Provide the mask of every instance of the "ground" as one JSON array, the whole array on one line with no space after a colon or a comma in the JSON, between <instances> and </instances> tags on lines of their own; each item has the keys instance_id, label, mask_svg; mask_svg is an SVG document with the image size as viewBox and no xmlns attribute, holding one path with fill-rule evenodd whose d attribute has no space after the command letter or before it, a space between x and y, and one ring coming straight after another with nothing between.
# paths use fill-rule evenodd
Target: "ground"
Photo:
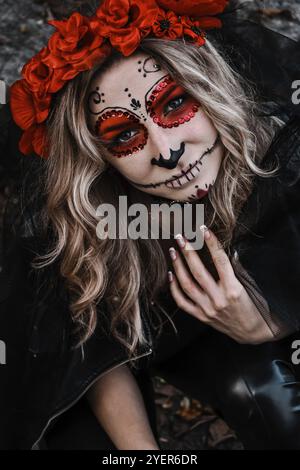
<instances>
[{"instance_id":1,"label":"ground","mask_svg":"<svg viewBox=\"0 0 300 470\"><path fill-rule=\"evenodd\" d=\"M78 9L83 13L90 14L93 10L93 6L97 5L98 1L70 0L25 0L18 2L11 0L0 0L0 80L4 80L10 86L15 80L20 78L20 73L24 63L44 46L53 29L46 20L68 16L73 10ZM154 382L156 393L156 403L161 447L167 449L190 449L194 450L209 449L243 449L242 445L223 421L215 415L212 409L203 406L191 397L187 397L183 392L176 389L159 377L154 377ZM285 1L281 0L262 0L242 2L246 4L241 13L262 23L267 26L295 39L300 39L300 0ZM0 165L0 220L5 201L10 191L10 187Z\"/></svg>"}]
</instances>

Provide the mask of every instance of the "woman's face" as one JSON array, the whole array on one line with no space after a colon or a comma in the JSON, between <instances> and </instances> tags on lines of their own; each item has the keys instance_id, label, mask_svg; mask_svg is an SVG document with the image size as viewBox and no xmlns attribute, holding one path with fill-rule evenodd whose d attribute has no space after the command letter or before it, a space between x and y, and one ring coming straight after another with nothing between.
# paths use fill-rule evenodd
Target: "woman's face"
<instances>
[{"instance_id":1,"label":"woman's face","mask_svg":"<svg viewBox=\"0 0 300 470\"><path fill-rule=\"evenodd\" d=\"M88 93L88 106L91 126L103 144L110 151L106 161L114 167L134 186L138 189L154 195L174 200L189 201L200 199L205 196L215 181L219 170L223 153L223 146L219 139L216 129L201 107L200 103L191 96L178 84L150 57L141 52L132 56L123 58L93 80Z\"/></svg>"}]
</instances>

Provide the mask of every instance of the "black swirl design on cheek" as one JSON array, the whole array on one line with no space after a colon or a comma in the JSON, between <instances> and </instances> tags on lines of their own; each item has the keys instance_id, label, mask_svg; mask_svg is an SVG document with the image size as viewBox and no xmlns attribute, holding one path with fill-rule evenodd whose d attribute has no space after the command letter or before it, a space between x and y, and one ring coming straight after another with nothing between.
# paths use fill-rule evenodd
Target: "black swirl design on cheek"
<instances>
[{"instance_id":1,"label":"black swirl design on cheek","mask_svg":"<svg viewBox=\"0 0 300 470\"><path fill-rule=\"evenodd\" d=\"M105 98L104 100L105 94L99 91L99 87L95 87L97 88L89 94L88 99L88 109L91 114L96 115L100 114L101 110L94 112L93 109L96 106L94 105L98 106L103 103L105 103Z\"/></svg>"}]
</instances>

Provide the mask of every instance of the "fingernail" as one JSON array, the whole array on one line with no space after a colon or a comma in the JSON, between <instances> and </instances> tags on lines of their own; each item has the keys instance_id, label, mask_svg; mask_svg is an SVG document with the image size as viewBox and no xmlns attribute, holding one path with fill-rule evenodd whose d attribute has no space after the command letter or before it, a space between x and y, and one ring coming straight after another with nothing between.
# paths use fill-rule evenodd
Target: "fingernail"
<instances>
[{"instance_id":1,"label":"fingernail","mask_svg":"<svg viewBox=\"0 0 300 470\"><path fill-rule=\"evenodd\" d=\"M176 249L175 251L174 247L173 247L169 248L169 250L170 256L173 261L176 260Z\"/></svg>"},{"instance_id":2,"label":"fingernail","mask_svg":"<svg viewBox=\"0 0 300 470\"><path fill-rule=\"evenodd\" d=\"M171 271L168 271L168 276L169 282L172 282L173 280L173 275Z\"/></svg>"},{"instance_id":3,"label":"fingernail","mask_svg":"<svg viewBox=\"0 0 300 470\"><path fill-rule=\"evenodd\" d=\"M202 232L205 239L209 239L210 237L210 232L206 225L202 225L201 224L200 229Z\"/></svg>"},{"instance_id":4,"label":"fingernail","mask_svg":"<svg viewBox=\"0 0 300 470\"><path fill-rule=\"evenodd\" d=\"M175 237L176 241L177 239L178 245L182 248L184 248L185 244L185 242L181 234L177 234Z\"/></svg>"}]
</instances>

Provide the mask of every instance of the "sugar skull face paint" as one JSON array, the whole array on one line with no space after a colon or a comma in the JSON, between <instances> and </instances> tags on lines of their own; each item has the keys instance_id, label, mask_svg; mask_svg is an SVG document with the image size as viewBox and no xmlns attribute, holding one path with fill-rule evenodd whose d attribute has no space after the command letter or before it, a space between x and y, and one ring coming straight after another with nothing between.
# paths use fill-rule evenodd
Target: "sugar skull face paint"
<instances>
[{"instance_id":1,"label":"sugar skull face paint","mask_svg":"<svg viewBox=\"0 0 300 470\"><path fill-rule=\"evenodd\" d=\"M107 110L98 117L95 127L95 131L103 144L113 155L118 157L131 155L143 149L147 142L148 134L146 127L140 121L140 117L125 109L112 108L111 110ZM200 104L192 97L168 75L162 79L146 97L146 105L147 113L158 126L165 128L177 127L188 122L194 117L200 106Z\"/></svg>"},{"instance_id":2,"label":"sugar skull face paint","mask_svg":"<svg viewBox=\"0 0 300 470\"><path fill-rule=\"evenodd\" d=\"M142 191L165 198L185 201L199 199L206 195L215 180L218 173L223 155L223 145L213 124L202 108L200 103L178 83L153 59L140 51L131 56L122 58L103 72L95 76L90 85L87 97L87 104L89 120L89 127L108 151L105 158L109 164L113 166L134 186Z\"/></svg>"}]
</instances>

